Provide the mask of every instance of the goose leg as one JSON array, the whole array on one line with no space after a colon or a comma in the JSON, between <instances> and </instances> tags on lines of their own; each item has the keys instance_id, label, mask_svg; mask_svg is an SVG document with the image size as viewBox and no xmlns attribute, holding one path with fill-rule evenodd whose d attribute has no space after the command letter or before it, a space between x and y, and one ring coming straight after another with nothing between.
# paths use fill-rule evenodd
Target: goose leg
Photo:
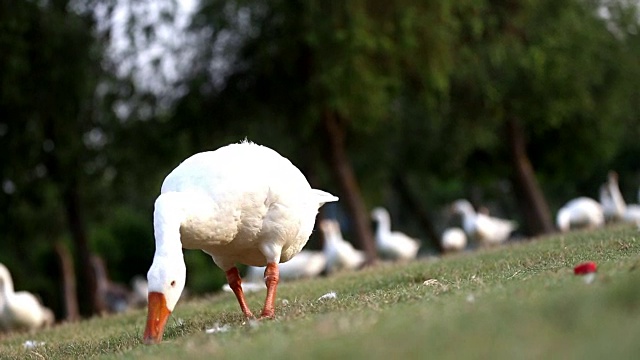
<instances>
[{"instance_id":1,"label":"goose leg","mask_svg":"<svg viewBox=\"0 0 640 360\"><path fill-rule=\"evenodd\" d=\"M248 306L245 299L241 284L241 278L238 270L235 266L225 272L226 274L227 280L230 287L234 293L237 299L242 311L246 318L253 318L253 315Z\"/></svg>"},{"instance_id":2,"label":"goose leg","mask_svg":"<svg viewBox=\"0 0 640 360\"><path fill-rule=\"evenodd\" d=\"M264 307L261 314L261 318L275 318L275 305L276 289L279 282L279 269L277 263L272 263L267 264L264 275L265 281L267 288L267 293L265 301Z\"/></svg>"}]
</instances>

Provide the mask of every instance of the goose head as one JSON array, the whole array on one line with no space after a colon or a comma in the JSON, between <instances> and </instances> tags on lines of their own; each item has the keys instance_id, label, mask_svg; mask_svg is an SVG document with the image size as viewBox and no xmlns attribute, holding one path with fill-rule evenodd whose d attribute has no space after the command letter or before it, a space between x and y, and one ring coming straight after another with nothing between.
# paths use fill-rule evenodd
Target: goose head
<instances>
[{"instance_id":1,"label":"goose head","mask_svg":"<svg viewBox=\"0 0 640 360\"><path fill-rule=\"evenodd\" d=\"M466 216L475 214L475 211L473 207L469 201L464 199L461 199L454 202L453 202L450 208L451 213Z\"/></svg>"},{"instance_id":2,"label":"goose head","mask_svg":"<svg viewBox=\"0 0 640 360\"><path fill-rule=\"evenodd\" d=\"M143 339L146 344L152 344L161 342L167 320L175 307L185 287L186 275L186 266L181 252L172 256L164 254L156 254L147 275L148 281L148 315L145 333Z\"/></svg>"},{"instance_id":3,"label":"goose head","mask_svg":"<svg viewBox=\"0 0 640 360\"><path fill-rule=\"evenodd\" d=\"M335 239L335 226L336 224L334 220L328 219L324 219L319 222L319 227L322 233L323 233L324 241L326 242L330 242L330 241Z\"/></svg>"},{"instance_id":4,"label":"goose head","mask_svg":"<svg viewBox=\"0 0 640 360\"><path fill-rule=\"evenodd\" d=\"M372 219L378 222L385 222L385 223L389 222L390 218L389 212L384 208L380 207L377 207L372 210L371 215Z\"/></svg>"}]
</instances>

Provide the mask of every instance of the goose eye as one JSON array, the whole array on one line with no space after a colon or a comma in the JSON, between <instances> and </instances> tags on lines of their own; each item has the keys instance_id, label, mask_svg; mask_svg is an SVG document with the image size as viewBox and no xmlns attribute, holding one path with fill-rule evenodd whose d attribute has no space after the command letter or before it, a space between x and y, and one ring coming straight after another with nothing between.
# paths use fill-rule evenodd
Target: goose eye
<instances>
[{"instance_id":1,"label":"goose eye","mask_svg":"<svg viewBox=\"0 0 640 360\"><path fill-rule=\"evenodd\" d=\"M173 288L176 284L176 281L175 280L171 282L170 284Z\"/></svg>"}]
</instances>

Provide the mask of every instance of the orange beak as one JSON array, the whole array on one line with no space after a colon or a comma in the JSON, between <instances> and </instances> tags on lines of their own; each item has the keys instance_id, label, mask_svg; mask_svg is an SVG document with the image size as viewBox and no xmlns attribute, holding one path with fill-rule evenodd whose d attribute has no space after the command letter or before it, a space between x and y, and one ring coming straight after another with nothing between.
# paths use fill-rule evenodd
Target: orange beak
<instances>
[{"instance_id":1,"label":"orange beak","mask_svg":"<svg viewBox=\"0 0 640 360\"><path fill-rule=\"evenodd\" d=\"M148 295L148 314L146 327L143 338L144 344L159 344L162 340L165 325L171 313L166 306L166 299L164 295L158 292L150 292Z\"/></svg>"}]
</instances>

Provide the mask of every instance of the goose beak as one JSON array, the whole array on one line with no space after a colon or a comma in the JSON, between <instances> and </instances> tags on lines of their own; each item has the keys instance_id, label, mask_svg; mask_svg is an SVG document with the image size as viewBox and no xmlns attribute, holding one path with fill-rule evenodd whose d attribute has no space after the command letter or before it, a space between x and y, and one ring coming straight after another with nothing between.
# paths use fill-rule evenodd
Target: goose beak
<instances>
[{"instance_id":1,"label":"goose beak","mask_svg":"<svg viewBox=\"0 0 640 360\"><path fill-rule=\"evenodd\" d=\"M156 292L149 292L148 297L148 315L146 327L143 338L144 343L148 345L151 344L159 344L162 340L165 325L171 313L166 306L166 298L162 293Z\"/></svg>"}]
</instances>

